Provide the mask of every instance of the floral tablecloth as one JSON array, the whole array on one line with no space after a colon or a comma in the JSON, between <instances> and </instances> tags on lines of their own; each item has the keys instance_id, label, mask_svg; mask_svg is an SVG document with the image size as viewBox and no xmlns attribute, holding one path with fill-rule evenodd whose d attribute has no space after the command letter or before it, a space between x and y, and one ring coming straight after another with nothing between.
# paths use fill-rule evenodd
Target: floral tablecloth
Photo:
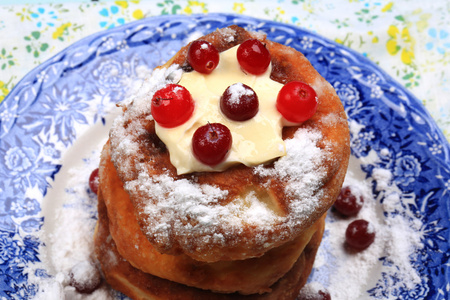
<instances>
[{"instance_id":1,"label":"floral tablecloth","mask_svg":"<svg viewBox=\"0 0 450 300\"><path fill-rule=\"evenodd\" d=\"M234 13L296 25L310 30L353 49L372 60L421 100L448 140L450 140L450 2L446 0L427 1L415 0L392 1L348 0L344 1L326 0L297 0L259 1L251 0L229 1L157 0L153 1L132 0L128 1L41 1L41 4L28 4L24 1L6 1L14 4L4 4L0 6L0 102L4 99L25 74L37 66L73 43L93 33L115 27L138 19L170 14L192 14L214 12Z\"/></svg>"}]
</instances>

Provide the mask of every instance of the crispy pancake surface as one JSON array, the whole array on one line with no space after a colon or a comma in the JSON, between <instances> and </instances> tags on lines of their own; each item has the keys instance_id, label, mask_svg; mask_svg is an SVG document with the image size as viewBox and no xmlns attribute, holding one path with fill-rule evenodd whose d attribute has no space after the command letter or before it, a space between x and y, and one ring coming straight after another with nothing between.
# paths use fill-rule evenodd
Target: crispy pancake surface
<instances>
[{"instance_id":1,"label":"crispy pancake surface","mask_svg":"<svg viewBox=\"0 0 450 300\"><path fill-rule=\"evenodd\" d=\"M110 221L108 217L107 207L103 201L102 190L99 190L98 219L94 240L95 246L95 251L105 277L112 288L119 291L136 300L140 299L153 300L195 300L199 299L220 300L229 300L233 299L250 300L290 300L296 299L300 289L305 283L311 271L316 253L322 238L324 227L324 219L316 223L320 224L302 253L293 266L284 276L271 286L271 292L260 294L244 295L237 293L218 293L188 286L145 273L134 267L125 259L118 252L115 241L110 234Z\"/></svg>"},{"instance_id":2,"label":"crispy pancake surface","mask_svg":"<svg viewBox=\"0 0 450 300\"><path fill-rule=\"evenodd\" d=\"M155 132L155 125L150 112L150 100L154 92L166 84L174 81L180 69L189 69L186 59L188 45L180 50L168 63L156 70L131 103L124 107L124 114L115 120L110 136L111 159L135 209L135 213L142 232L158 252L174 255L184 254L198 261L211 262L246 259L260 256L270 250L293 240L320 218L333 203L340 190L347 168L350 151L348 125L343 107L333 88L318 73L301 53L289 47L266 40L265 36L248 32L238 26L230 26L200 38L211 42L219 51L223 51L241 43L249 38L257 38L265 44L272 57L272 79L281 83L297 80L305 82L315 88L318 98L318 109L313 117L299 126L283 127L283 138L286 142L287 154L274 162L252 168L241 165L230 168L223 172L200 172L179 176L171 163L168 151ZM105 183L100 176L100 185ZM255 215L257 209L260 213Z\"/></svg>"},{"instance_id":3,"label":"crispy pancake surface","mask_svg":"<svg viewBox=\"0 0 450 300\"><path fill-rule=\"evenodd\" d=\"M203 289L224 292L238 292L242 294L262 293L271 291L270 287L291 269L315 233L323 229L325 215L292 241L270 250L260 257L234 261L223 261L208 263L197 261L186 255L173 255L161 254L154 248L141 231L135 215L134 208L110 159L110 148L108 142L102 152L102 192L99 196L99 201L104 202L107 207L110 233L121 256L136 268L143 272L183 284Z\"/></svg>"}]
</instances>

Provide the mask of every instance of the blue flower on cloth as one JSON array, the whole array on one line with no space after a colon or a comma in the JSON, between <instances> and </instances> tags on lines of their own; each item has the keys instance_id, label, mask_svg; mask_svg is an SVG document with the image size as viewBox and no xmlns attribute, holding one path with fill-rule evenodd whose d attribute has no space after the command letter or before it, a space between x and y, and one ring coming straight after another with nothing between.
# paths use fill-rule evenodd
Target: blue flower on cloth
<instances>
[{"instance_id":1,"label":"blue flower on cloth","mask_svg":"<svg viewBox=\"0 0 450 300\"><path fill-rule=\"evenodd\" d=\"M36 25L39 29L40 28L44 25L51 26L49 27L53 27L55 26L54 22L57 18L54 11L47 11L43 8L38 8L36 12L31 13L31 17L37 20L38 21Z\"/></svg>"},{"instance_id":2,"label":"blue flower on cloth","mask_svg":"<svg viewBox=\"0 0 450 300\"><path fill-rule=\"evenodd\" d=\"M445 54L446 50L446 49L450 49L450 42L449 33L445 30L442 29L438 31L436 28L430 28L428 32L429 36L432 37L432 41L427 43L426 46L425 44L427 50L437 49L435 50L441 55Z\"/></svg>"},{"instance_id":3,"label":"blue flower on cloth","mask_svg":"<svg viewBox=\"0 0 450 300\"><path fill-rule=\"evenodd\" d=\"M121 25L125 24L125 19L120 17L116 19L116 16L119 12L119 7L113 5L108 9L104 8L99 12L101 16L108 18L108 20L99 22L100 27L109 29L113 28L117 25Z\"/></svg>"}]
</instances>

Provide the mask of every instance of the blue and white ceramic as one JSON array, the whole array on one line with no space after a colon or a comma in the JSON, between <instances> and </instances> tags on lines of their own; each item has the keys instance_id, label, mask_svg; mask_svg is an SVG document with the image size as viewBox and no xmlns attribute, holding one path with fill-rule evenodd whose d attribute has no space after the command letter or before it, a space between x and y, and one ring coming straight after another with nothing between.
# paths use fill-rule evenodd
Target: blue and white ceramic
<instances>
[{"instance_id":1,"label":"blue and white ceramic","mask_svg":"<svg viewBox=\"0 0 450 300\"><path fill-rule=\"evenodd\" d=\"M414 290L389 289L389 283L403 279L381 271L372 287L366 290L368 297L375 299L448 299L450 276L449 210L450 206L450 147L432 119L417 99L366 58L344 47L298 27L242 16L218 14L192 16L164 16L146 19L90 36L72 45L25 76L0 105L0 299L27 299L36 293L37 286L29 282L28 267L41 261L40 251L43 243L38 234L47 218L41 213L46 195L65 162L62 158L87 129L93 126L104 126L108 111L107 106L122 100L126 92L123 79L135 77L138 67L146 66L149 70L165 62L193 35L208 33L218 28L236 24L248 29L266 32L269 39L288 45L304 53L318 71L334 86L344 105L349 118L362 126L360 132L351 136L352 156L362 158L374 151L381 159L373 163L362 165L362 171L369 179L374 169L383 168L391 172L394 182L409 200L402 205L424 224L418 233L423 245L417 260L411 263L423 280ZM45 269L39 269L33 276L48 276ZM374 199L381 192L373 185Z\"/></svg>"}]
</instances>

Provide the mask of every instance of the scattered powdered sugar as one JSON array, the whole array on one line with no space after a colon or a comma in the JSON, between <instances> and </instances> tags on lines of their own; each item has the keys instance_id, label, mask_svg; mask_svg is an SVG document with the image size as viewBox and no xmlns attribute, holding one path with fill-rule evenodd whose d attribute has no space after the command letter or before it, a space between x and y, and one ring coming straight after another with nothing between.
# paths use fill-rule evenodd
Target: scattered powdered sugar
<instances>
[{"instance_id":1,"label":"scattered powdered sugar","mask_svg":"<svg viewBox=\"0 0 450 300\"><path fill-rule=\"evenodd\" d=\"M184 41L184 44L187 44L202 37L203 35L204 37L204 33L198 31L194 31L188 35Z\"/></svg>"},{"instance_id":2,"label":"scattered powdered sugar","mask_svg":"<svg viewBox=\"0 0 450 300\"><path fill-rule=\"evenodd\" d=\"M324 158L327 152L317 147L317 143L322 137L321 133L318 131L299 128L292 139L285 140L287 154L276 161L273 169L264 168L262 165L254 168L255 172L263 176L276 176L288 182L286 189L286 193L294 199L300 199L296 201L289 203L292 214L299 218L306 216L316 209L322 195L320 191L316 193L317 189L321 184L325 172L321 165Z\"/></svg>"},{"instance_id":3,"label":"scattered powdered sugar","mask_svg":"<svg viewBox=\"0 0 450 300\"><path fill-rule=\"evenodd\" d=\"M377 191L381 191L385 190L389 188L389 184L392 178L392 173L388 170L380 168L375 168L372 173L372 176L377 184L376 189Z\"/></svg>"},{"instance_id":4,"label":"scattered powdered sugar","mask_svg":"<svg viewBox=\"0 0 450 300\"><path fill-rule=\"evenodd\" d=\"M126 112L115 118L110 133L110 137L111 143L116 150L112 154L113 161L123 161L122 165L129 166L132 164L131 159L138 152L139 145L132 137L145 133L145 129L140 122L138 117L144 115L151 120L151 99L154 93L163 87L167 84L177 82L181 79L182 71L178 65L172 65L168 68L155 69L138 87L136 86L131 95L124 101L122 105L127 107ZM131 172L131 168L127 172Z\"/></svg>"},{"instance_id":5,"label":"scattered powdered sugar","mask_svg":"<svg viewBox=\"0 0 450 300\"><path fill-rule=\"evenodd\" d=\"M33 299L36 300L58 300L65 299L65 294L62 282L64 282L64 278L61 278L61 276L57 276L54 278L46 279L34 280L33 278L29 279L33 281L39 285L38 291Z\"/></svg>"},{"instance_id":6,"label":"scattered powdered sugar","mask_svg":"<svg viewBox=\"0 0 450 300\"><path fill-rule=\"evenodd\" d=\"M253 37L257 39L262 40L266 38L267 34L264 32L260 30L256 31L252 31L250 32ZM289 49L291 49L290 47Z\"/></svg>"},{"instance_id":7,"label":"scattered powdered sugar","mask_svg":"<svg viewBox=\"0 0 450 300\"><path fill-rule=\"evenodd\" d=\"M74 280L78 282L83 282L87 281L96 280L96 272L98 272L94 265L89 262L89 261L85 260L73 266L71 270L71 276L72 274Z\"/></svg>"},{"instance_id":8,"label":"scattered powdered sugar","mask_svg":"<svg viewBox=\"0 0 450 300\"><path fill-rule=\"evenodd\" d=\"M326 290L320 283L316 282L311 282L303 287L302 290L301 290L298 298L304 300L314 300L319 299L317 296L319 292L320 291L324 291Z\"/></svg>"},{"instance_id":9,"label":"scattered powdered sugar","mask_svg":"<svg viewBox=\"0 0 450 300\"><path fill-rule=\"evenodd\" d=\"M243 199L231 202L225 205L219 205L218 201L226 196L228 192L213 186L196 184L184 179L175 180L167 175L155 176L151 178L146 172L141 172L138 179L130 181L125 185L128 190L136 190L147 194L158 201L154 203L150 201L146 204L144 212L152 216L157 216L157 223L150 223L147 229L151 234L162 240L168 239L174 230L181 234L189 234L194 230L214 236L216 226L224 223L237 226L244 222L250 224L270 226L279 217L271 210L257 199L255 195L250 193Z\"/></svg>"},{"instance_id":10,"label":"scattered powdered sugar","mask_svg":"<svg viewBox=\"0 0 450 300\"><path fill-rule=\"evenodd\" d=\"M238 212L240 207L249 207L246 209L237 216L243 220L252 225L265 224L270 224L274 222L274 220L279 218L259 199L255 192L250 192L246 197L241 199L241 201L237 201L234 205L236 206L236 209Z\"/></svg>"},{"instance_id":11,"label":"scattered powdered sugar","mask_svg":"<svg viewBox=\"0 0 450 300\"><path fill-rule=\"evenodd\" d=\"M255 172L263 176L276 176L282 179L287 179L293 181L299 181L304 179L306 175L308 179L313 181L314 175L318 175L317 167L319 166L322 161L324 155L321 149L317 147L317 143L322 137L321 133L317 131L300 128L295 133L294 138L285 140L286 150L287 154L276 161L273 169L264 168L263 164L254 168Z\"/></svg>"},{"instance_id":12,"label":"scattered powdered sugar","mask_svg":"<svg viewBox=\"0 0 450 300\"><path fill-rule=\"evenodd\" d=\"M324 91L329 91L331 87L330 83L328 81L324 80L322 80L320 76L317 76L311 86L317 94L317 95L319 98L323 96Z\"/></svg>"},{"instance_id":13,"label":"scattered powdered sugar","mask_svg":"<svg viewBox=\"0 0 450 300\"><path fill-rule=\"evenodd\" d=\"M219 30L220 34L221 32L222 38L225 42L230 43L234 42L235 38L234 37L236 33L235 30L234 30L230 28L224 28Z\"/></svg>"},{"instance_id":14,"label":"scattered powdered sugar","mask_svg":"<svg viewBox=\"0 0 450 300\"><path fill-rule=\"evenodd\" d=\"M340 116L338 114L334 113L329 113L321 119L321 122L330 127L336 126L336 124L338 124L343 121L342 120Z\"/></svg>"},{"instance_id":15,"label":"scattered powdered sugar","mask_svg":"<svg viewBox=\"0 0 450 300\"><path fill-rule=\"evenodd\" d=\"M98 167L100 148L92 153L92 157L85 159L78 165L68 169L62 169L55 179L55 189L50 191L46 199L47 203L56 203L46 211L44 229L39 233L40 237L45 243L45 247L40 249L40 257L43 263L33 266L29 271L29 281L37 284L39 287L34 300L62 299L112 299L112 294L109 288L103 285L90 294L79 294L74 287L70 285L71 275L78 283L89 284L94 280L98 280L100 275L95 268L93 237L97 214L96 197L88 188L89 174ZM46 270L49 276L38 277L40 270Z\"/></svg>"},{"instance_id":16,"label":"scattered powdered sugar","mask_svg":"<svg viewBox=\"0 0 450 300\"><path fill-rule=\"evenodd\" d=\"M237 198L225 205L219 205L218 201L227 196L228 192L209 185L201 185L186 179L174 179L168 175L150 176L144 165L136 167L140 171L138 179L128 181L125 185L126 190L134 194L144 195L148 198L145 203L144 213L149 216L147 230L150 235L161 241L168 241L174 233L180 236L189 236L198 232L203 236L213 236L221 228L238 228L246 224L250 224L269 228L275 224L281 222L295 223L303 221L320 203L321 192L315 193L323 180L324 172L320 167L325 151L315 146L322 136L319 132L303 129L299 129L292 139L286 141L287 155L277 161L273 169L267 169L262 167L256 167L255 172L265 176L276 176L288 182L285 192L294 199L289 203L291 214L287 217L281 217L256 197L255 193L250 193L241 198ZM261 237L263 243L265 238Z\"/></svg>"},{"instance_id":17,"label":"scattered powdered sugar","mask_svg":"<svg viewBox=\"0 0 450 300\"><path fill-rule=\"evenodd\" d=\"M251 89L243 87L245 86L241 83L237 83L228 87L228 90L230 97L228 100L229 104L234 105L239 105L243 96L251 96L255 94L255 92Z\"/></svg>"},{"instance_id":18,"label":"scattered powdered sugar","mask_svg":"<svg viewBox=\"0 0 450 300\"><path fill-rule=\"evenodd\" d=\"M179 86L177 86L173 89L173 93L176 94L181 91L183 91L183 88Z\"/></svg>"},{"instance_id":19,"label":"scattered powdered sugar","mask_svg":"<svg viewBox=\"0 0 450 300\"><path fill-rule=\"evenodd\" d=\"M313 271L308 284L304 287L305 293L312 290L318 286L324 286L331 295L331 299L366 299L371 295L376 298L393 298L401 289L412 290L421 283L421 279L414 265L420 250L423 246L419 232L423 225L419 219L403 205L408 199L394 183L394 177L390 170L377 167L373 169L371 177L366 178L366 174L362 172L361 166L375 164L379 158L373 150L367 157L357 159L352 156L344 184L364 197L364 205L356 217L345 218L333 211L329 212L326 219L327 223L322 243L317 255ZM358 252L349 250L344 244L347 225L356 219L364 219L370 222L372 228L376 234L374 243L365 250ZM358 132L363 128L354 122L350 127ZM372 192L372 187L377 192L376 197Z\"/></svg>"},{"instance_id":20,"label":"scattered powdered sugar","mask_svg":"<svg viewBox=\"0 0 450 300\"><path fill-rule=\"evenodd\" d=\"M112 134L117 134L123 136L127 135L123 128L123 124L129 120L133 120L142 115L150 115L151 109L151 99L154 93L166 85L166 84L178 82L181 78L183 71L175 64L167 68L155 69L151 74L138 84L133 85L130 94L120 105L129 108L126 113L117 117L114 122L112 128Z\"/></svg>"}]
</instances>

